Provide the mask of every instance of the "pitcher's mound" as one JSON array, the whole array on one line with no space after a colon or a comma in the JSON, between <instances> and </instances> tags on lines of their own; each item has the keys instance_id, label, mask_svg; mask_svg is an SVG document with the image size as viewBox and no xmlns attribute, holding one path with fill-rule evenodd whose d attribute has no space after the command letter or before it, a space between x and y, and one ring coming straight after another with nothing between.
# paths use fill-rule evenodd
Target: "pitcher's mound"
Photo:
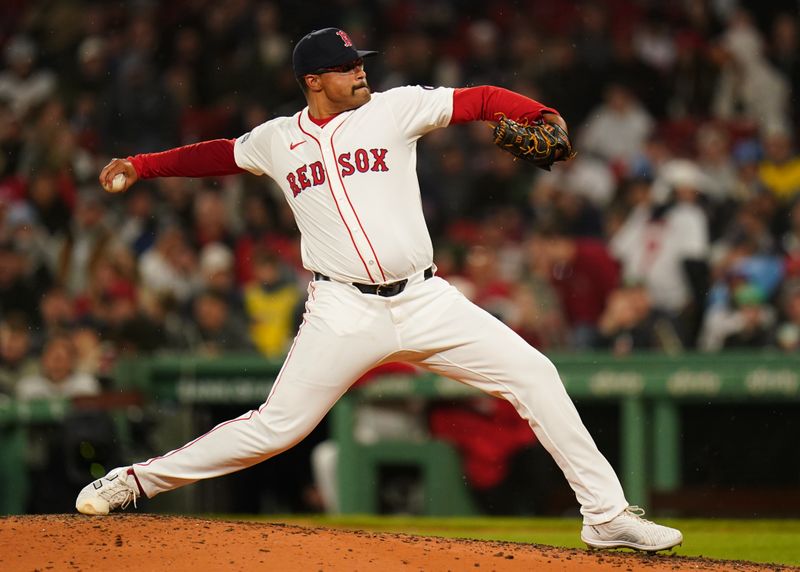
<instances>
[{"instance_id":1,"label":"pitcher's mound","mask_svg":"<svg viewBox=\"0 0 800 572\"><path fill-rule=\"evenodd\" d=\"M104 517L89 517L74 515L18 516L0 518L0 571L92 570L166 570L170 572L239 571L245 570L298 571L380 571L509 571L548 570L571 571L634 571L719 570L734 571L779 570L783 568L742 562L685 558L667 554L645 555L617 552L592 552L519 543L461 540L259 523L136 514L120 514Z\"/></svg>"}]
</instances>

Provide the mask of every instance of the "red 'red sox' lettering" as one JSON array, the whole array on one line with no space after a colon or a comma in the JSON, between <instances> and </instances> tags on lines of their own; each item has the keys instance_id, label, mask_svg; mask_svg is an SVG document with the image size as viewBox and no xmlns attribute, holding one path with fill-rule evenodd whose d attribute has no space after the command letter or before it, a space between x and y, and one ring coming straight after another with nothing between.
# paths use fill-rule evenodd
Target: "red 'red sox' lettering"
<instances>
[{"instance_id":1,"label":"red 'red sox' lettering","mask_svg":"<svg viewBox=\"0 0 800 572\"><path fill-rule=\"evenodd\" d=\"M372 155L372 164L371 171L388 171L388 168L385 163L385 158L387 153L387 149L374 149L374 148L369 150Z\"/></svg>"},{"instance_id":2,"label":"red 'red sox' lettering","mask_svg":"<svg viewBox=\"0 0 800 572\"><path fill-rule=\"evenodd\" d=\"M348 152L339 155L338 159L338 163L341 168L340 174L344 177L346 177L351 175L356 171L353 165L350 161L351 154Z\"/></svg>"},{"instance_id":3,"label":"red 'red sox' lettering","mask_svg":"<svg viewBox=\"0 0 800 572\"><path fill-rule=\"evenodd\" d=\"M324 169L321 161L317 161L309 165L304 165L300 167L294 172L288 173L286 178L295 197L301 192L312 186L316 186L322 184L325 180ZM309 170L311 174L311 180L309 180L308 175Z\"/></svg>"},{"instance_id":4,"label":"red 'red sox' lettering","mask_svg":"<svg viewBox=\"0 0 800 572\"><path fill-rule=\"evenodd\" d=\"M315 186L322 184L325 180L325 173L321 161L313 162L309 167L311 172L312 178L312 185Z\"/></svg>"},{"instance_id":5,"label":"red 'red sox' lettering","mask_svg":"<svg viewBox=\"0 0 800 572\"><path fill-rule=\"evenodd\" d=\"M386 160L388 150L384 148L373 148L368 150L360 148L353 152L342 153L336 158L341 177L348 177L356 173L377 172L389 172ZM286 175L286 179L294 196L309 188L323 184L326 180L326 174L322 161L317 161L308 165L304 165Z\"/></svg>"}]
</instances>

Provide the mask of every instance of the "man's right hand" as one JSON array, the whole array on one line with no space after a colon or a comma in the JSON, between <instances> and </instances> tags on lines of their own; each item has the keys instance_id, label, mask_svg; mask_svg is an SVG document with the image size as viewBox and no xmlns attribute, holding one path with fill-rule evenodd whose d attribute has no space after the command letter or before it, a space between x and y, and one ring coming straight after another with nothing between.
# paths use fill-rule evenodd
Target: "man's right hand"
<instances>
[{"instance_id":1,"label":"man's right hand","mask_svg":"<svg viewBox=\"0 0 800 572\"><path fill-rule=\"evenodd\" d=\"M138 174L133 165L129 160L125 159L114 158L103 168L99 176L99 181L102 187L107 191L111 192L113 178L121 173L125 175L125 185L123 189L115 192L125 192L139 179Z\"/></svg>"}]
</instances>

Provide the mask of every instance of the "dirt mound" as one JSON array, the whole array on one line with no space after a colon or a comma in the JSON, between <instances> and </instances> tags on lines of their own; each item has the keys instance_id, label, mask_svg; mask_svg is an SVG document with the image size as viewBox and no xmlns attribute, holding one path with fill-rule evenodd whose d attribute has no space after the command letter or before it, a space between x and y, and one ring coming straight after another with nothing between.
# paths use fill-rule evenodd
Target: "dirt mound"
<instances>
[{"instance_id":1,"label":"dirt mound","mask_svg":"<svg viewBox=\"0 0 800 572\"><path fill-rule=\"evenodd\" d=\"M794 568L770 566L734 561L717 561L668 555L645 555L617 552L592 552L519 543L460 540L260 523L135 514L122 514L106 517L87 517L79 515L15 516L0 518L0 571L88 570L168 570L172 572L192 572L236 570L313 571L461 571L465 570L502 571L537 570L583 571L632 571L723 570L727 571L790 570Z\"/></svg>"}]
</instances>

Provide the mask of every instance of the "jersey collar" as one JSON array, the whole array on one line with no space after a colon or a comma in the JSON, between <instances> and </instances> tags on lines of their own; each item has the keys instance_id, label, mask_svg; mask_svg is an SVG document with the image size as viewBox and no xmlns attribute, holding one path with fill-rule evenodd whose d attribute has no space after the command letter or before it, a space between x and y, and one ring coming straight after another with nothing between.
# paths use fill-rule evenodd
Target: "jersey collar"
<instances>
[{"instance_id":1,"label":"jersey collar","mask_svg":"<svg viewBox=\"0 0 800 572\"><path fill-rule=\"evenodd\" d=\"M332 117L321 126L319 125L311 118L308 107L305 107L300 113L299 123L302 130L314 134L331 133L349 117L353 110L342 112Z\"/></svg>"}]
</instances>

